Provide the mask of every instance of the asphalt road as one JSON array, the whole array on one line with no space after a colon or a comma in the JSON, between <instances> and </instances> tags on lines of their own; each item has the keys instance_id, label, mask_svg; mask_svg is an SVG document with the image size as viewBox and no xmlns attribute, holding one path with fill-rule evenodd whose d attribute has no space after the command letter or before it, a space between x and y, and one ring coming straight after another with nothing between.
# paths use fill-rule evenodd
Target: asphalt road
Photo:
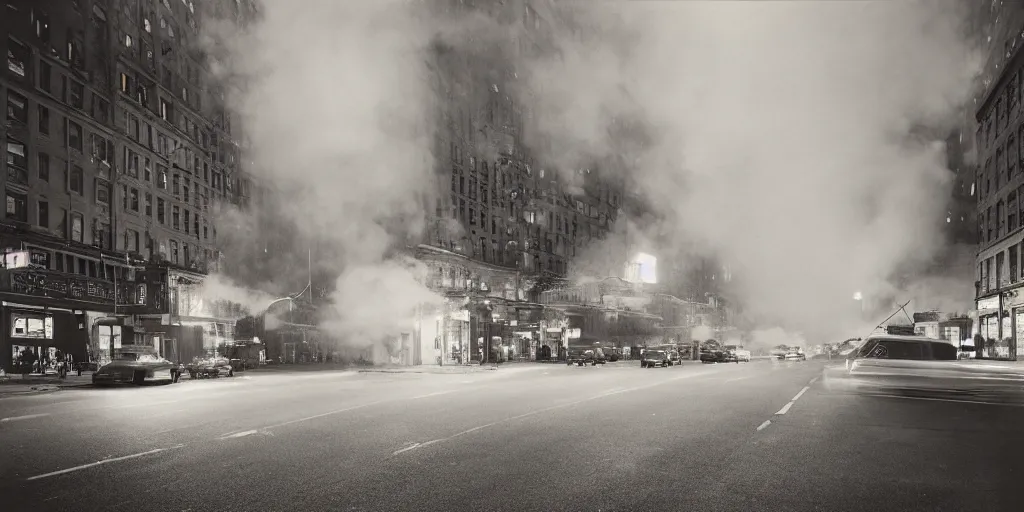
<instances>
[{"instance_id":1,"label":"asphalt road","mask_svg":"<svg viewBox=\"0 0 1024 512\"><path fill-rule=\"evenodd\" d=\"M1024 408L827 393L819 381L823 362L793 363L755 363L640 369L636 363L580 368L554 365L463 375L321 373L263 375L148 388L64 390L53 394L0 398L0 510L146 511L221 510L380 510L637 511L654 510L889 511L1020 511Z\"/></svg>"}]
</instances>

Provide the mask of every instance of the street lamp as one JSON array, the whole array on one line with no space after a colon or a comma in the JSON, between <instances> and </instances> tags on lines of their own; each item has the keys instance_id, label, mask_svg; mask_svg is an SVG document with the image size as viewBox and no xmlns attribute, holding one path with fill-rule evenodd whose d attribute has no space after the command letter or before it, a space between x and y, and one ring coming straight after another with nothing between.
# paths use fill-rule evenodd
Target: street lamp
<instances>
[{"instance_id":1,"label":"street lamp","mask_svg":"<svg viewBox=\"0 0 1024 512\"><path fill-rule=\"evenodd\" d=\"M863 295L859 290L853 294L853 300L859 302L861 317L863 321L865 307L865 303Z\"/></svg>"}]
</instances>

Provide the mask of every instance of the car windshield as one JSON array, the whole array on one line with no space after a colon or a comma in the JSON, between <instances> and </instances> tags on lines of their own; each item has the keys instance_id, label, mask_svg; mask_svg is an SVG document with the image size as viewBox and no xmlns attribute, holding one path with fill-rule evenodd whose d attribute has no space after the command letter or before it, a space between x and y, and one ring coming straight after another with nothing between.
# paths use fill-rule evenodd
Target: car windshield
<instances>
[{"instance_id":1,"label":"car windshield","mask_svg":"<svg viewBox=\"0 0 1024 512\"><path fill-rule=\"evenodd\" d=\"M645 352L646 357L655 358L665 357L666 353L665 351L657 350L650 350Z\"/></svg>"}]
</instances>

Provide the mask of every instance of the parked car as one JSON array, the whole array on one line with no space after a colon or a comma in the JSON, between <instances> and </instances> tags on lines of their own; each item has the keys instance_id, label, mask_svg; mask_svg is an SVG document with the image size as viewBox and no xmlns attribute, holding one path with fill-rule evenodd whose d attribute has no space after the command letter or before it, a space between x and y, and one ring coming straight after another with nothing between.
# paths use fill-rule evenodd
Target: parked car
<instances>
[{"instance_id":1,"label":"parked car","mask_svg":"<svg viewBox=\"0 0 1024 512\"><path fill-rule=\"evenodd\" d=\"M727 351L717 348L706 347L701 349L700 356L700 361L704 364L729 362Z\"/></svg>"},{"instance_id":2,"label":"parked car","mask_svg":"<svg viewBox=\"0 0 1024 512\"><path fill-rule=\"evenodd\" d=\"M573 365L582 366L589 364L593 366L600 364L604 364L606 361L602 351L599 347L598 349L570 349L566 361L569 366Z\"/></svg>"},{"instance_id":3,"label":"parked car","mask_svg":"<svg viewBox=\"0 0 1024 512\"><path fill-rule=\"evenodd\" d=\"M674 365L668 351L662 350L653 350L649 349L644 351L641 360L641 368L653 368L659 366L667 367Z\"/></svg>"},{"instance_id":4,"label":"parked car","mask_svg":"<svg viewBox=\"0 0 1024 512\"><path fill-rule=\"evenodd\" d=\"M738 345L727 345L725 348L731 352L731 359L737 362L743 361L744 362L751 362L751 352Z\"/></svg>"},{"instance_id":5,"label":"parked car","mask_svg":"<svg viewBox=\"0 0 1024 512\"><path fill-rule=\"evenodd\" d=\"M124 346L117 350L112 361L99 367L92 375L92 383L97 386L115 384L133 384L160 383L169 384L173 382L171 371L173 364L159 356L153 348L144 346L136 347Z\"/></svg>"},{"instance_id":6,"label":"parked car","mask_svg":"<svg viewBox=\"0 0 1024 512\"><path fill-rule=\"evenodd\" d=\"M221 377L234 377L234 369L232 366L231 361L226 358L211 358L209 359L196 359L190 364L185 366L185 370L192 379L212 378Z\"/></svg>"},{"instance_id":7,"label":"parked car","mask_svg":"<svg viewBox=\"0 0 1024 512\"><path fill-rule=\"evenodd\" d=\"M602 347L601 349L604 354L605 359L609 362L615 362L622 358L622 352L620 348L616 347Z\"/></svg>"}]
</instances>

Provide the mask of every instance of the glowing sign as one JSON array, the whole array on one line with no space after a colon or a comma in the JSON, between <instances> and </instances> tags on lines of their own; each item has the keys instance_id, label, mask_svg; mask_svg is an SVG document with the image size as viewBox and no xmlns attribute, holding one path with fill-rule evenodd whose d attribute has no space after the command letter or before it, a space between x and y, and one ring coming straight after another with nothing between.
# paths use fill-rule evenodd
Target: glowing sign
<instances>
[{"instance_id":1,"label":"glowing sign","mask_svg":"<svg viewBox=\"0 0 1024 512\"><path fill-rule=\"evenodd\" d=\"M646 253L639 253L628 262L625 269L625 280L633 282L639 282L651 284L657 283L657 273L656 271L657 261L656 257Z\"/></svg>"}]
</instances>

